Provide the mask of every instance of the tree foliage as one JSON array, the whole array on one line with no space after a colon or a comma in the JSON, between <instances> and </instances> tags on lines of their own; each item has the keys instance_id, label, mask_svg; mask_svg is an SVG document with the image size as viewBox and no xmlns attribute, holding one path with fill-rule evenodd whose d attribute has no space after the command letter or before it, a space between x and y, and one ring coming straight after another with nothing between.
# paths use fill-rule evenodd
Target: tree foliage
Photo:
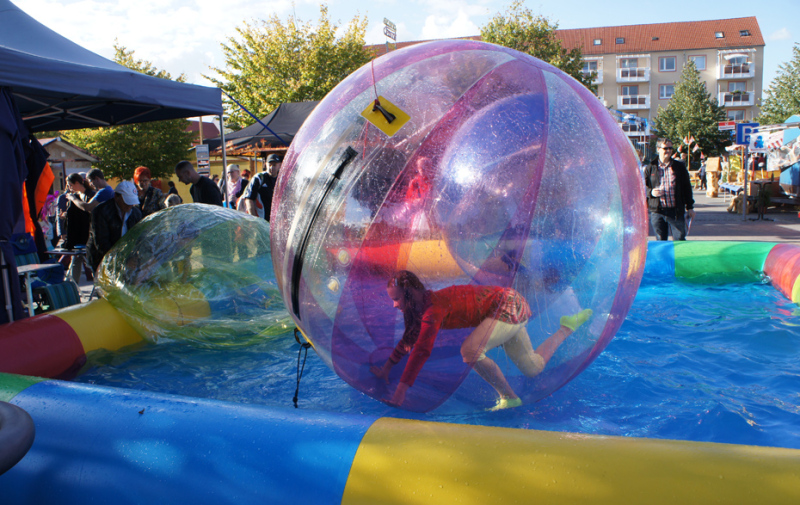
<instances>
[{"instance_id":1,"label":"tree foliage","mask_svg":"<svg viewBox=\"0 0 800 505\"><path fill-rule=\"evenodd\" d=\"M681 145L684 138L692 136L696 140L702 151L708 156L713 156L723 152L724 147L731 144L730 132L724 131L719 131L718 123L727 119L724 109L717 102L707 90L705 83L700 78L700 74L694 63L690 61L684 67L680 80L675 87L674 93L666 108L659 107L657 115L653 120L653 125L658 136L671 140L675 146Z\"/></svg>"},{"instance_id":2,"label":"tree foliage","mask_svg":"<svg viewBox=\"0 0 800 505\"><path fill-rule=\"evenodd\" d=\"M761 113L757 121L761 124L775 124L784 122L790 116L800 114L800 46L796 44L793 48L793 57L791 61L780 65L778 74L766 91L764 100L761 105Z\"/></svg>"},{"instance_id":3,"label":"tree foliage","mask_svg":"<svg viewBox=\"0 0 800 505\"><path fill-rule=\"evenodd\" d=\"M583 74L583 59L581 49L577 48L568 51L562 46L561 41L554 35L559 25L540 15L534 15L532 11L525 6L521 0L515 0L508 8L505 14L498 13L481 30L482 41L493 43L514 49L533 56L558 68L573 77L595 93L597 88L591 83L595 76Z\"/></svg>"},{"instance_id":4,"label":"tree foliage","mask_svg":"<svg viewBox=\"0 0 800 505\"><path fill-rule=\"evenodd\" d=\"M329 19L327 6L321 4L319 21L315 25L290 16L284 24L275 14L266 21L257 21L236 29L237 36L228 38L222 46L226 60L224 69L211 67L221 78L205 76L259 118L265 116L282 103L315 100L319 100L351 73L371 60L374 55L365 48L366 17L355 16L343 30ZM226 97L225 106L234 124L242 126L252 123L254 119Z\"/></svg>"},{"instance_id":5,"label":"tree foliage","mask_svg":"<svg viewBox=\"0 0 800 505\"><path fill-rule=\"evenodd\" d=\"M101 160L93 165L102 170L106 178L131 179L136 167L145 166L149 168L154 179L173 175L174 166L181 160L185 159L192 144L192 134L185 131L189 122L184 119L169 120L91 129L85 129L62 132L62 138L86 150ZM170 74L165 71L156 69L151 63L134 57L134 51L130 51L115 42L115 61L133 70L152 76L171 80ZM186 78L182 75L175 80L183 83Z\"/></svg>"}]
</instances>

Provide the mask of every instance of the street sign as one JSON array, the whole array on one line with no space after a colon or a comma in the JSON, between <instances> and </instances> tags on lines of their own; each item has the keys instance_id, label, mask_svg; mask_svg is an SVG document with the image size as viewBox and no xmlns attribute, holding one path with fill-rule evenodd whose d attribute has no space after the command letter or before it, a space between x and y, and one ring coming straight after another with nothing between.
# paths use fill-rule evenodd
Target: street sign
<instances>
[{"instance_id":1,"label":"street sign","mask_svg":"<svg viewBox=\"0 0 800 505\"><path fill-rule=\"evenodd\" d=\"M769 133L765 132L763 133L759 133L751 134L750 138L749 147L750 151L754 153L767 153L767 138L769 137Z\"/></svg>"},{"instance_id":2,"label":"street sign","mask_svg":"<svg viewBox=\"0 0 800 505\"><path fill-rule=\"evenodd\" d=\"M738 145L750 145L750 136L758 132L759 123L740 123L736 125L736 136L735 143Z\"/></svg>"},{"instance_id":3,"label":"street sign","mask_svg":"<svg viewBox=\"0 0 800 505\"><path fill-rule=\"evenodd\" d=\"M734 130L736 126L736 122L734 121L723 121L718 123L718 127L719 131Z\"/></svg>"},{"instance_id":4,"label":"street sign","mask_svg":"<svg viewBox=\"0 0 800 505\"><path fill-rule=\"evenodd\" d=\"M383 22L385 26L384 27L383 31L386 37L391 39L396 42L396 25L392 22L385 18L384 18Z\"/></svg>"},{"instance_id":5,"label":"street sign","mask_svg":"<svg viewBox=\"0 0 800 505\"><path fill-rule=\"evenodd\" d=\"M200 144L195 147L196 156L198 169L204 171L209 169L210 165L209 150L208 145L204 144Z\"/></svg>"}]
</instances>

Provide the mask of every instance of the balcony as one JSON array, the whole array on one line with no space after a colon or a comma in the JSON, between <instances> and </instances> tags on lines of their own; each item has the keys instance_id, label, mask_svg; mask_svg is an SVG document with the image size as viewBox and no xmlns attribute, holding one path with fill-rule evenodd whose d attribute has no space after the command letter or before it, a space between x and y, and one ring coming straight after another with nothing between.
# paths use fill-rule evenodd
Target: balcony
<instances>
[{"instance_id":1,"label":"balcony","mask_svg":"<svg viewBox=\"0 0 800 505\"><path fill-rule=\"evenodd\" d=\"M650 82L650 67L637 67L635 68L619 68L616 70L617 78L617 83L642 82Z\"/></svg>"},{"instance_id":2,"label":"balcony","mask_svg":"<svg viewBox=\"0 0 800 505\"><path fill-rule=\"evenodd\" d=\"M650 129L649 125L641 124L619 123L623 132L625 132L626 136L631 137L650 136Z\"/></svg>"},{"instance_id":3,"label":"balcony","mask_svg":"<svg viewBox=\"0 0 800 505\"><path fill-rule=\"evenodd\" d=\"M617 97L617 107L619 110L642 109L650 109L650 95L624 95Z\"/></svg>"},{"instance_id":4,"label":"balcony","mask_svg":"<svg viewBox=\"0 0 800 505\"><path fill-rule=\"evenodd\" d=\"M724 64L719 66L718 71L718 80L729 79L746 79L755 77L755 64L749 63L735 64Z\"/></svg>"},{"instance_id":5,"label":"balcony","mask_svg":"<svg viewBox=\"0 0 800 505\"><path fill-rule=\"evenodd\" d=\"M596 74L594 79L592 80L592 84L598 85L603 83L603 68L602 61L598 61L596 70L593 70ZM593 72L584 70L582 72L585 76L590 77L588 76Z\"/></svg>"},{"instance_id":6,"label":"balcony","mask_svg":"<svg viewBox=\"0 0 800 505\"><path fill-rule=\"evenodd\" d=\"M754 92L719 92L718 103L724 107L746 107L755 105Z\"/></svg>"},{"instance_id":7,"label":"balcony","mask_svg":"<svg viewBox=\"0 0 800 505\"><path fill-rule=\"evenodd\" d=\"M597 85L602 84L603 82L603 76L602 69L598 69L594 79L592 80L592 84ZM590 72L583 72L584 75L588 77L590 74Z\"/></svg>"}]
</instances>

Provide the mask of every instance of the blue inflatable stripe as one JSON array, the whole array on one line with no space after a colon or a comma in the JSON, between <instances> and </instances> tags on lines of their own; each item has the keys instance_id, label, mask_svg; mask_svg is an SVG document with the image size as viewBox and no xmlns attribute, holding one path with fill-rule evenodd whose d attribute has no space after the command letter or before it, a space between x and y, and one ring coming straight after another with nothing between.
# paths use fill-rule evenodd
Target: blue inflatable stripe
<instances>
[{"instance_id":1,"label":"blue inflatable stripe","mask_svg":"<svg viewBox=\"0 0 800 505\"><path fill-rule=\"evenodd\" d=\"M339 503L359 444L376 417L269 408L201 399L56 381L47 381L28 387L11 401L29 412L36 424L36 437L30 452L20 463L0 477L0 492L4 504L31 503L41 504L126 503L212 503L216 504L279 503Z\"/></svg>"},{"instance_id":2,"label":"blue inflatable stripe","mask_svg":"<svg viewBox=\"0 0 800 505\"><path fill-rule=\"evenodd\" d=\"M673 282L675 275L675 255L673 241L650 241L648 243L646 259L643 277L643 282L650 281L658 282L659 279Z\"/></svg>"}]
</instances>

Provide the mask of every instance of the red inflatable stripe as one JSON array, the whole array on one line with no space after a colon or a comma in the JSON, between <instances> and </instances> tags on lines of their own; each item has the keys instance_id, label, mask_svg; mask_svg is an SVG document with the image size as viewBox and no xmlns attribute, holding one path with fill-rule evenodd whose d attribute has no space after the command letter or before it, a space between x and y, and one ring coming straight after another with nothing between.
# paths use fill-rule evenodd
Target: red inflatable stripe
<instances>
[{"instance_id":1,"label":"red inflatable stripe","mask_svg":"<svg viewBox=\"0 0 800 505\"><path fill-rule=\"evenodd\" d=\"M764 265L764 271L772 280L772 284L789 299L792 300L792 292L794 284L800 274L800 247L792 244L778 244L772 249L768 255Z\"/></svg>"},{"instance_id":2,"label":"red inflatable stripe","mask_svg":"<svg viewBox=\"0 0 800 505\"><path fill-rule=\"evenodd\" d=\"M80 339L71 326L59 317L46 314L0 326L0 372L51 378L68 377L85 363L85 354Z\"/></svg>"}]
</instances>

